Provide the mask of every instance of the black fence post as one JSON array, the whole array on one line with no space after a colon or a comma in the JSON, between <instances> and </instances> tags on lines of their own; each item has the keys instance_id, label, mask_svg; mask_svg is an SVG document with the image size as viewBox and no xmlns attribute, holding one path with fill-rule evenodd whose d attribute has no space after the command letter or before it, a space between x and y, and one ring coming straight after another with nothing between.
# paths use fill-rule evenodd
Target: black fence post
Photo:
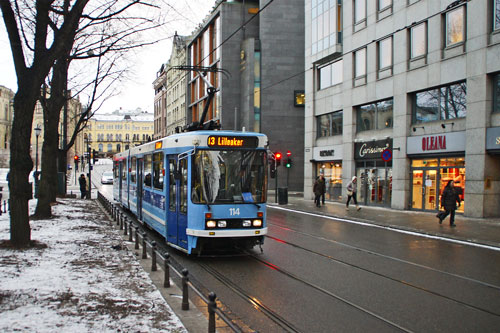
<instances>
[{"instance_id":1,"label":"black fence post","mask_svg":"<svg viewBox=\"0 0 500 333\"><path fill-rule=\"evenodd\" d=\"M208 305L209 320L208 325L208 332L211 333L215 333L216 331L215 311L217 307L216 299L216 295L214 292L210 292L208 296L209 300Z\"/></svg>"},{"instance_id":2,"label":"black fence post","mask_svg":"<svg viewBox=\"0 0 500 333\"><path fill-rule=\"evenodd\" d=\"M139 248L139 227L137 226L135 226L135 249L138 250Z\"/></svg>"},{"instance_id":3,"label":"black fence post","mask_svg":"<svg viewBox=\"0 0 500 333\"><path fill-rule=\"evenodd\" d=\"M129 242L132 242L133 240L132 224L130 220L129 221Z\"/></svg>"},{"instance_id":4,"label":"black fence post","mask_svg":"<svg viewBox=\"0 0 500 333\"><path fill-rule=\"evenodd\" d=\"M151 257L152 255L152 263L151 270L152 272L157 271L156 253L156 243L157 242L153 241L151 243L152 252Z\"/></svg>"},{"instance_id":5,"label":"black fence post","mask_svg":"<svg viewBox=\"0 0 500 333\"><path fill-rule=\"evenodd\" d=\"M188 271L187 269L183 269L182 272L183 277L182 278L182 288L183 292L182 299L182 310L189 310L188 291L188 282L189 280L188 275Z\"/></svg>"},{"instance_id":6,"label":"black fence post","mask_svg":"<svg viewBox=\"0 0 500 333\"><path fill-rule=\"evenodd\" d=\"M146 234L144 231L142 234L142 246L143 248L142 259L147 259L147 245Z\"/></svg>"},{"instance_id":7,"label":"black fence post","mask_svg":"<svg viewBox=\"0 0 500 333\"><path fill-rule=\"evenodd\" d=\"M120 211L119 215L120 225L120 230L123 230L124 223L123 222L123 215Z\"/></svg>"},{"instance_id":8,"label":"black fence post","mask_svg":"<svg viewBox=\"0 0 500 333\"><path fill-rule=\"evenodd\" d=\"M167 252L165 253L164 254L164 286L165 288L169 288L170 286L170 277L169 266L169 262L170 256L168 252Z\"/></svg>"}]
</instances>

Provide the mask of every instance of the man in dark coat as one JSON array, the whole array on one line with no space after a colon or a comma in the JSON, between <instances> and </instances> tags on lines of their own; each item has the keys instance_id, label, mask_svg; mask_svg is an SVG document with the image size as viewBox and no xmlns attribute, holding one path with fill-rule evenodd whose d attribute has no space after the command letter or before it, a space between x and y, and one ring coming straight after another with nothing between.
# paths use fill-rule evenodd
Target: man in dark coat
<instances>
[{"instance_id":1,"label":"man in dark coat","mask_svg":"<svg viewBox=\"0 0 500 333\"><path fill-rule=\"evenodd\" d=\"M324 177L324 175L320 175L319 184L320 185L321 199L322 205L325 205L325 201L326 185L326 181Z\"/></svg>"},{"instance_id":2,"label":"man in dark coat","mask_svg":"<svg viewBox=\"0 0 500 333\"><path fill-rule=\"evenodd\" d=\"M457 208L457 202L460 207L461 201L459 195L454 186L454 181L450 180L447 184L443 191L441 198L441 207L445 209L445 212L440 212L436 215L439 220L440 225L444 219L450 214L450 227L455 227L456 226L454 222L455 216L455 212Z\"/></svg>"},{"instance_id":3,"label":"man in dark coat","mask_svg":"<svg viewBox=\"0 0 500 333\"><path fill-rule=\"evenodd\" d=\"M84 174L81 174L81 175L78 180L79 180L79 184L81 193L81 199L85 198L86 197L87 187L87 182Z\"/></svg>"},{"instance_id":4,"label":"man in dark coat","mask_svg":"<svg viewBox=\"0 0 500 333\"><path fill-rule=\"evenodd\" d=\"M317 177L313 187L313 191L315 196L314 201L317 207L320 207L320 203L321 191L320 177Z\"/></svg>"}]
</instances>

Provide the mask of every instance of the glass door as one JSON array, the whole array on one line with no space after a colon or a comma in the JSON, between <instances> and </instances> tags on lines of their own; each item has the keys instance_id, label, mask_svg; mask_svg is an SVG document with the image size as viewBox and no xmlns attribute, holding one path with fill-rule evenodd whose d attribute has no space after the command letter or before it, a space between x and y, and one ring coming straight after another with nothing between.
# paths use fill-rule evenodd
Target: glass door
<instances>
[{"instance_id":1,"label":"glass door","mask_svg":"<svg viewBox=\"0 0 500 333\"><path fill-rule=\"evenodd\" d=\"M417 170L412 170L412 209L421 210L434 210L438 209L438 205L439 201L437 189L437 175L438 173L436 169L424 170Z\"/></svg>"},{"instance_id":2,"label":"glass door","mask_svg":"<svg viewBox=\"0 0 500 333\"><path fill-rule=\"evenodd\" d=\"M425 204L424 209L429 210L436 210L438 207L439 198L437 196L437 170L426 170L424 174L425 174L425 179L423 192L424 192L423 200Z\"/></svg>"}]
</instances>

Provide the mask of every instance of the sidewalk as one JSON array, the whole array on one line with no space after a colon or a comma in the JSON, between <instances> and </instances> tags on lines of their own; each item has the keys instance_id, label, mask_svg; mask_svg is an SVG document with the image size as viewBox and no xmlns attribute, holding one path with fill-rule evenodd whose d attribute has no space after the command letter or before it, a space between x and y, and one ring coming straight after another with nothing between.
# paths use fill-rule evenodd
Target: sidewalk
<instances>
[{"instance_id":1,"label":"sidewalk","mask_svg":"<svg viewBox=\"0 0 500 333\"><path fill-rule=\"evenodd\" d=\"M335 217L348 219L378 225L384 227L452 239L465 242L470 242L495 247L500 249L500 218L470 218L457 214L455 220L457 227L450 229L448 216L440 226L434 213L409 211L404 211L387 208L364 206L361 205L362 209L357 211L354 205L350 205L350 211L345 211L345 202L326 202L325 206L315 207L313 200L304 200L301 193L289 195L287 205L279 205L274 202L274 194L270 193L268 198L270 198L269 205L278 208L282 208Z\"/></svg>"}]
</instances>

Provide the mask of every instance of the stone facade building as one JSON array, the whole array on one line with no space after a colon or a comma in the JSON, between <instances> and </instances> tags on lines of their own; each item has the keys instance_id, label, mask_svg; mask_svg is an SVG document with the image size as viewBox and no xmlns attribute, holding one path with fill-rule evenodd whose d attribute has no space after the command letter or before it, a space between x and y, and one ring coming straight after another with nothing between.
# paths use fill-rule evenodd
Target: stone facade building
<instances>
[{"instance_id":1,"label":"stone facade building","mask_svg":"<svg viewBox=\"0 0 500 333\"><path fill-rule=\"evenodd\" d=\"M500 216L500 103L500 0L473 1L433 0L352 0L339 1L306 0L305 13L306 26L305 61L306 76L305 149L305 197L312 198L313 179L323 173L328 180L328 199L341 201L346 199L346 185L353 175L358 177L358 199L362 204L420 211L436 212L440 205L440 194L448 181L453 179L463 201L459 211L468 216L481 217Z\"/></svg>"},{"instance_id":2,"label":"stone facade building","mask_svg":"<svg viewBox=\"0 0 500 333\"><path fill-rule=\"evenodd\" d=\"M8 88L0 85L0 168L8 168L10 159L10 141L12 133L13 109L13 104L14 92Z\"/></svg>"}]
</instances>

